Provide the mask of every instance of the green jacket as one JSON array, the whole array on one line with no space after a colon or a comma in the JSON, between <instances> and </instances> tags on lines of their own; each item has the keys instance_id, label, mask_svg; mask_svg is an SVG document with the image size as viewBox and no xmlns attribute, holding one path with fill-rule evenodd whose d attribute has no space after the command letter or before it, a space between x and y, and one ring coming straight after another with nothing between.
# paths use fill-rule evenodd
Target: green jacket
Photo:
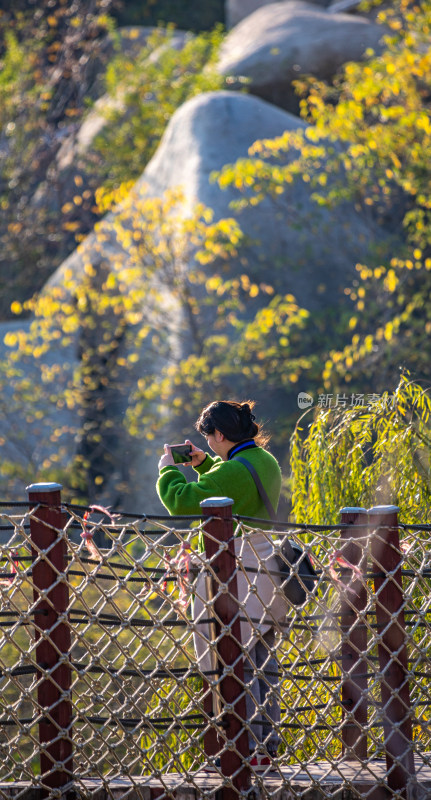
<instances>
[{"instance_id":1,"label":"green jacket","mask_svg":"<svg viewBox=\"0 0 431 800\"><path fill-rule=\"evenodd\" d=\"M256 487L254 480L246 467L235 459L224 461L218 456L214 458L207 454L203 463L196 468L199 480L188 482L184 474L175 466L166 466L161 469L157 485L157 491L162 503L172 515L200 515L200 501L212 497L229 497L233 499L233 513L243 516L268 519L269 515ZM277 508L281 489L281 472L277 460L265 449L258 447L247 449L237 454L247 460L254 466L275 509Z\"/></svg>"}]
</instances>

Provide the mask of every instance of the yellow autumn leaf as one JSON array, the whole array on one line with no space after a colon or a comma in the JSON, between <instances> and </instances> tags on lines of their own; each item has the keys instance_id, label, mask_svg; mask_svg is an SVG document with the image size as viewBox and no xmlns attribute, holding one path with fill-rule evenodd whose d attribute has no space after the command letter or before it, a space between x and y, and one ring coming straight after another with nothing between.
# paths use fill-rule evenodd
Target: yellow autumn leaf
<instances>
[{"instance_id":1,"label":"yellow autumn leaf","mask_svg":"<svg viewBox=\"0 0 431 800\"><path fill-rule=\"evenodd\" d=\"M394 270L390 269L385 277L384 283L386 288L390 293L394 292L399 282L398 278Z\"/></svg>"},{"instance_id":2,"label":"yellow autumn leaf","mask_svg":"<svg viewBox=\"0 0 431 800\"><path fill-rule=\"evenodd\" d=\"M392 322L388 322L385 327L384 330L384 338L388 341L392 340L393 332L393 327L394 327Z\"/></svg>"},{"instance_id":3,"label":"yellow autumn leaf","mask_svg":"<svg viewBox=\"0 0 431 800\"><path fill-rule=\"evenodd\" d=\"M12 332L8 332L4 337L3 342L4 340L4 344L8 347L14 347L18 340L18 338L16 334Z\"/></svg>"},{"instance_id":4,"label":"yellow autumn leaf","mask_svg":"<svg viewBox=\"0 0 431 800\"><path fill-rule=\"evenodd\" d=\"M72 232L77 231L80 227L80 223L77 221L69 221L71 222L66 222L62 224L62 229L65 230Z\"/></svg>"}]
</instances>

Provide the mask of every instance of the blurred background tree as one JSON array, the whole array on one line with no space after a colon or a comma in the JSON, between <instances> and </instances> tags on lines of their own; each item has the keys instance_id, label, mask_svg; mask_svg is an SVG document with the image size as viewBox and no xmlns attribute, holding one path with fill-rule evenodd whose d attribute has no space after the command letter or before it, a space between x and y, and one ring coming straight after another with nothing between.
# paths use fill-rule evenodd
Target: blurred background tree
<instances>
[{"instance_id":1,"label":"blurred background tree","mask_svg":"<svg viewBox=\"0 0 431 800\"><path fill-rule=\"evenodd\" d=\"M221 30L185 42L184 53L169 47L173 34L156 33L145 48L133 39L127 44L116 33L118 5L114 0L44 0L36 4L29 1L13 4L0 3L0 54L2 70L0 80L0 207L2 211L0 226L0 271L6 288L0 299L0 319L11 318L10 305L15 300L23 302L42 287L48 278L100 218L94 193L109 177L110 185L139 176L157 146L165 126L176 107L195 93L220 88L223 80L205 67L214 60L221 38ZM76 158L74 140L90 107L106 91L113 97L122 97L122 112L111 111L106 132L101 133L91 158ZM140 3L140 21L127 3L121 12L121 24L155 25L164 21L178 25L178 20L164 13L165 4ZM69 166L64 170L60 157L64 146L69 146ZM148 57L157 46L162 51L156 63Z\"/></svg>"},{"instance_id":2,"label":"blurred background tree","mask_svg":"<svg viewBox=\"0 0 431 800\"><path fill-rule=\"evenodd\" d=\"M98 178L108 189L126 181L137 180L157 148L165 128L175 110L190 98L204 92L221 90L225 85L225 79L216 72L215 64L223 37L222 29L218 26L210 32L193 35L187 34L179 43L173 28L156 28L137 54L120 52L109 63L105 77L106 99L105 107L101 112L108 122L94 140L94 148L99 158Z\"/></svg>"},{"instance_id":3,"label":"blurred background tree","mask_svg":"<svg viewBox=\"0 0 431 800\"><path fill-rule=\"evenodd\" d=\"M119 25L146 25L153 26L161 23L173 23L177 28L197 32L212 29L218 23L224 23L224 0L207 0L203 3L198 3L194 0L149 0L142 2L138 0L123 0L123 2L117 2L113 15Z\"/></svg>"},{"instance_id":4,"label":"blurred background tree","mask_svg":"<svg viewBox=\"0 0 431 800\"><path fill-rule=\"evenodd\" d=\"M43 0L39 3L22 3L0 10L2 76L0 80L0 92L3 100L0 111L0 207L2 212L0 226L0 271L6 287L0 300L0 318L9 318L11 299L27 299L35 290L39 289L61 261L76 244L73 231L63 229L57 209L49 206L44 195L47 184L55 186L59 171L55 159L63 140L81 120L89 100L97 96L99 75L111 55L107 46L107 34L113 26L107 13L111 0L76 0L72 2ZM83 228L89 230L96 221L90 192L87 197L81 198Z\"/></svg>"}]
</instances>

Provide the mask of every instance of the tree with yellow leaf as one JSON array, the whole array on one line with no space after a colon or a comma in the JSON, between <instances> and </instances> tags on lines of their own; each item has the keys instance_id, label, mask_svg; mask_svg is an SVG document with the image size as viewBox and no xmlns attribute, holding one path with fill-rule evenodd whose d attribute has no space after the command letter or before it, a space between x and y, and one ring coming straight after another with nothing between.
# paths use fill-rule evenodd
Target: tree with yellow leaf
<instances>
[{"instance_id":1,"label":"tree with yellow leaf","mask_svg":"<svg viewBox=\"0 0 431 800\"><path fill-rule=\"evenodd\" d=\"M373 264L356 264L357 276L352 285L346 285L345 295L351 302L351 314L340 313L337 336L333 332L321 355L324 365L317 386L327 390L348 384L363 390L384 391L397 384L399 365L407 367L420 376L429 376L431 317L431 196L430 192L431 134L430 108L431 86L431 3L427 0L419 5L402 0L394 8L379 15L388 28L385 50L378 57L370 53L366 64L349 63L331 86L314 80L298 82L298 90L304 95L301 104L302 117L311 124L304 131L288 132L274 140L257 142L249 153L251 157L222 172L220 182L244 186L245 179L250 196L242 202L260 202L267 193L277 194L294 181L309 181L313 186L316 205L333 207L344 200L352 201L361 213L371 215L382 227L382 237L393 236L397 254L388 262L382 261L377 253ZM298 148L298 159L281 169L273 159L288 148ZM315 385L315 376L310 375L310 389Z\"/></svg>"},{"instance_id":2,"label":"tree with yellow leaf","mask_svg":"<svg viewBox=\"0 0 431 800\"><path fill-rule=\"evenodd\" d=\"M59 475L72 435L77 443L75 463L70 463L63 479L68 487L87 498L105 490L106 482L115 476L115 491L127 495L128 472L133 462L133 448L143 445L130 438L129 432L149 443L166 420L171 403L175 409L175 380L166 397L162 388L172 366L180 367L183 355L201 357L210 319L215 320L220 312L218 298L213 308L205 288L211 266L222 265L240 249L243 236L234 219L213 220L211 210L199 205L186 220L179 213L183 196L176 190L159 199L135 195L127 185L110 196L100 194L101 205L106 212L110 201L120 205L94 228L91 258L82 244L82 271L78 275L67 267L45 291L24 304L12 303L13 312L32 316L31 324L11 330L5 337L9 357L2 363L2 417L37 425L36 437L43 443L43 464L36 464L34 458L27 458L28 480L34 479L34 471L42 466L46 477ZM54 441L51 435L53 422L66 407L73 411L74 427L58 424ZM3 463L2 474L22 478L26 467ZM22 432L18 429L14 444L18 449ZM211 280L217 282L216 274L211 270ZM39 370L41 381L34 380Z\"/></svg>"},{"instance_id":3,"label":"tree with yellow leaf","mask_svg":"<svg viewBox=\"0 0 431 800\"><path fill-rule=\"evenodd\" d=\"M255 398L265 400L269 392L282 407L300 373L309 369L314 357L293 355L308 316L291 295L278 294L268 282L250 279L242 254L243 272L237 270L245 239L235 218L213 219L212 211L199 204L184 218L182 193L178 190L167 192L163 198L151 198L126 186L111 192L99 192L98 199L107 216L96 226L91 238L79 247L80 269L66 265L46 291L25 304L13 303L13 311L33 315L29 328L16 328L5 338L10 353L3 366L4 414L26 420L35 427L43 456L38 465L32 455L27 462L29 474L11 463L3 468L8 480L33 480L36 472L61 480L77 501L97 498L112 503L124 501L140 479L137 463L142 455L154 461L154 441L162 435L183 436L190 431L190 421L209 397L249 393L252 385ZM278 425L277 445L283 446L288 431L288 418ZM42 379L32 388L38 369Z\"/></svg>"}]
</instances>

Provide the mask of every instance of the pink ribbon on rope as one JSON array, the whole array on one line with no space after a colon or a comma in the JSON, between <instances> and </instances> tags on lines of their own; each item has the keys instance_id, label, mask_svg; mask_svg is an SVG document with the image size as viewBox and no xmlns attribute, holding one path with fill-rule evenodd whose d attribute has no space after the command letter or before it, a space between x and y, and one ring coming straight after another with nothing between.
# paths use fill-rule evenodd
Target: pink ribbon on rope
<instances>
[{"instance_id":1,"label":"pink ribbon on rope","mask_svg":"<svg viewBox=\"0 0 431 800\"><path fill-rule=\"evenodd\" d=\"M182 541L179 550L173 558L165 555L165 564L167 569L162 579L162 591L166 592L168 577L174 573L177 577L179 592L179 596L177 604L182 611L186 610L188 606L190 598L190 572L191 558L190 554L191 548L190 543Z\"/></svg>"},{"instance_id":2,"label":"pink ribbon on rope","mask_svg":"<svg viewBox=\"0 0 431 800\"><path fill-rule=\"evenodd\" d=\"M164 562L166 570L166 571L163 576L162 581L161 588L162 592L166 593L167 589L167 583L170 573L171 559L169 555L164 556Z\"/></svg>"},{"instance_id":3,"label":"pink ribbon on rope","mask_svg":"<svg viewBox=\"0 0 431 800\"><path fill-rule=\"evenodd\" d=\"M10 588L12 583L17 575L19 563L17 559L18 558L18 554L16 550L12 550L11 553L12 561L9 574L5 576L0 579L0 585Z\"/></svg>"},{"instance_id":4,"label":"pink ribbon on rope","mask_svg":"<svg viewBox=\"0 0 431 800\"><path fill-rule=\"evenodd\" d=\"M358 580L363 581L363 576L359 567L353 564L344 557L340 551L335 551L330 558L329 571L331 578L339 588L352 594L356 595L358 593L352 587L345 584L343 582L339 577L334 567L335 562L341 566L351 570Z\"/></svg>"},{"instance_id":5,"label":"pink ribbon on rope","mask_svg":"<svg viewBox=\"0 0 431 800\"><path fill-rule=\"evenodd\" d=\"M83 531L81 534L81 538L83 538L87 549L91 556L96 560L100 561L102 560L102 556L94 542L93 539L94 534L99 527L100 523L92 523L93 527L89 530L87 527L89 517L94 511L108 516L111 522L113 522L120 517L120 515L111 513L108 508L97 505L91 505L88 510L86 510L83 516Z\"/></svg>"}]
</instances>

